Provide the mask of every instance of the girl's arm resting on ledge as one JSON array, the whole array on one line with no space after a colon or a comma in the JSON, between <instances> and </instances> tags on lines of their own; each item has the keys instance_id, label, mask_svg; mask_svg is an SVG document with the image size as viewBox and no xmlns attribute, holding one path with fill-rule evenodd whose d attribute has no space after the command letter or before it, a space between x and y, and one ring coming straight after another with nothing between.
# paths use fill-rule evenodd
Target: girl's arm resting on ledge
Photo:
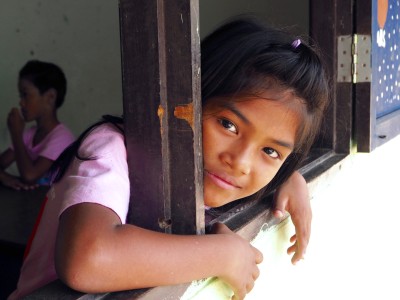
<instances>
[{"instance_id":1,"label":"girl's arm resting on ledge","mask_svg":"<svg viewBox=\"0 0 400 300\"><path fill-rule=\"evenodd\" d=\"M274 196L275 202L274 213L275 217L281 218L286 210L290 215L295 228L296 234L290 238L290 242L294 244L288 248L288 254L294 253L291 262L295 264L302 259L304 259L311 234L311 229L312 213L308 190L307 184L304 178L300 173L296 171L289 178L276 192Z\"/></svg>"},{"instance_id":2,"label":"girl's arm resting on ledge","mask_svg":"<svg viewBox=\"0 0 400 300\"><path fill-rule=\"evenodd\" d=\"M218 276L232 287L237 299L242 299L246 293L252 289L255 280L259 274L257 264L262 261L262 254L247 241L231 231L224 225L218 224L215 229L215 234L207 235L176 235L160 233L148 230L132 225L122 225L118 216L111 210L101 205L90 203L82 203L69 208L61 214L56 247L56 269L60 279L73 289L89 293L97 293L176 284L209 277Z\"/></svg>"}]
</instances>

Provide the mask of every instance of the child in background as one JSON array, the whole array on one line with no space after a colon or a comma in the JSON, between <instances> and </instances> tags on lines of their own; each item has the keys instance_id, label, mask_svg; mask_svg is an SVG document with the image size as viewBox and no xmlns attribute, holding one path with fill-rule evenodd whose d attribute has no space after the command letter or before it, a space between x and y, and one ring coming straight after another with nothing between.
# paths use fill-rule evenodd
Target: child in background
<instances>
[{"instance_id":1,"label":"child in background","mask_svg":"<svg viewBox=\"0 0 400 300\"><path fill-rule=\"evenodd\" d=\"M57 119L57 109L63 104L66 92L66 79L62 70L55 64L33 60L27 62L19 73L18 87L20 95L20 109L13 107L9 113L7 123L11 138L12 145L0 155L0 183L15 190L35 188L38 184L48 186L49 180L47 172L64 149L74 141L74 137L70 130ZM5 171L15 160L19 173L19 177L11 175ZM36 125L25 130L25 122L35 121Z\"/></svg>"},{"instance_id":2,"label":"child in background","mask_svg":"<svg viewBox=\"0 0 400 300\"><path fill-rule=\"evenodd\" d=\"M71 288L88 293L99 293L181 283L216 276L227 283L234 292L233 299L243 299L252 288L259 274L258 265L262 260L262 253L223 224L216 224L211 235L177 235L155 232L126 223L130 192L122 120L108 118L86 130L60 157L54 167L58 170L33 243L23 265L17 289L9 299L14 299L27 294L58 278ZM317 133L328 101L326 78L320 59L310 46L284 32L269 28L249 17L228 22L202 41L201 51L203 118L204 202L207 207L217 207L248 196L258 196L277 188L276 211L289 210L296 228L296 236L292 237L288 253L294 253L293 264L303 258L308 242L311 217L311 212L305 180L296 170L307 155ZM129 170L134 173L145 170Z\"/></svg>"}]
</instances>

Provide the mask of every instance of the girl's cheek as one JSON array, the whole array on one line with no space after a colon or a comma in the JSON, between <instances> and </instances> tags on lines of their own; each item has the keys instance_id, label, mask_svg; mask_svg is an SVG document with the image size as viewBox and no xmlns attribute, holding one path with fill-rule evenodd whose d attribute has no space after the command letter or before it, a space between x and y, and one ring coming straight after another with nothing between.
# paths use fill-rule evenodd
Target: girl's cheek
<instances>
[{"instance_id":1,"label":"girl's cheek","mask_svg":"<svg viewBox=\"0 0 400 300\"><path fill-rule=\"evenodd\" d=\"M267 166L263 168L264 171L259 173L256 177L258 178L258 190L259 190L269 184L278 171L279 169L274 168L271 166Z\"/></svg>"}]
</instances>

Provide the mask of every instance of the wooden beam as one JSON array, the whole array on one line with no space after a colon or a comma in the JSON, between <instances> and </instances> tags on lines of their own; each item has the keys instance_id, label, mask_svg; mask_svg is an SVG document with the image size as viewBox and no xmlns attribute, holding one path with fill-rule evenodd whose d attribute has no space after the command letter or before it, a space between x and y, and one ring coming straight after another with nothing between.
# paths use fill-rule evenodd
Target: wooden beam
<instances>
[{"instance_id":1,"label":"wooden beam","mask_svg":"<svg viewBox=\"0 0 400 300\"><path fill-rule=\"evenodd\" d=\"M131 186L131 197L128 222L146 228L158 231L183 234L204 233L204 209L202 187L201 109L200 88L200 60L199 9L198 0L120 0L120 18L125 130Z\"/></svg>"},{"instance_id":2,"label":"wooden beam","mask_svg":"<svg viewBox=\"0 0 400 300\"><path fill-rule=\"evenodd\" d=\"M355 138L357 142L357 152L371 152L375 147L373 144L373 137L376 121L375 101L371 101L371 82L362 82L355 85ZM358 34L367 35L371 35L371 31L372 1L355 1L355 32Z\"/></svg>"},{"instance_id":3,"label":"wooden beam","mask_svg":"<svg viewBox=\"0 0 400 300\"><path fill-rule=\"evenodd\" d=\"M317 44L320 49L325 62L328 76L331 85L330 94L332 101L324 121L321 139L319 147L334 149L337 153L349 154L350 150L352 135L352 92L353 86L351 82L338 82L338 37L345 35L351 35L353 30L353 1L347 0L322 1L316 0L310 0L310 34L312 38Z\"/></svg>"}]
</instances>

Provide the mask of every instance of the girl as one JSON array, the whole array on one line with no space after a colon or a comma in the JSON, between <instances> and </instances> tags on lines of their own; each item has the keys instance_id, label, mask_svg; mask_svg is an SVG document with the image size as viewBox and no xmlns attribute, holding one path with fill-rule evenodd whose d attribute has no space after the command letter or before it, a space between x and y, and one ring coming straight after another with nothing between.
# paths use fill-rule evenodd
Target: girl
<instances>
[{"instance_id":1,"label":"girl","mask_svg":"<svg viewBox=\"0 0 400 300\"><path fill-rule=\"evenodd\" d=\"M28 61L20 71L18 85L20 96L20 110L16 108L11 109L7 120L12 142L12 146L0 155L0 183L16 190L33 188L38 184L48 184L47 172L63 150L74 141L74 136L68 128L58 121L57 110L63 103L66 92L66 80L64 74L60 68L54 64L38 61ZM5 171L15 160L20 177L13 176ZM25 122L35 121L36 125L24 131Z\"/></svg>"},{"instance_id":2,"label":"girl","mask_svg":"<svg viewBox=\"0 0 400 300\"><path fill-rule=\"evenodd\" d=\"M48 200L32 246L22 268L18 287L10 299L25 295L58 277L71 288L88 293L97 293L180 283L217 275L233 289L235 299L243 299L252 288L259 273L257 265L262 261L262 254L243 239L222 224L216 224L213 234L198 236L171 235L151 231L125 223L129 200L129 184L122 124L122 120L108 119L87 130L57 161L58 174L48 196ZM265 193L280 186L277 202L280 210L288 208L300 234L298 243L293 237L289 253L295 252L294 262L302 258L307 244L311 217L305 181L296 170L306 155L317 133L327 101L327 85L320 59L310 47L282 32L268 28L252 19L239 19L223 26L204 40L202 46L203 146L204 160L204 199L206 207L217 207L244 197Z\"/></svg>"}]
</instances>

